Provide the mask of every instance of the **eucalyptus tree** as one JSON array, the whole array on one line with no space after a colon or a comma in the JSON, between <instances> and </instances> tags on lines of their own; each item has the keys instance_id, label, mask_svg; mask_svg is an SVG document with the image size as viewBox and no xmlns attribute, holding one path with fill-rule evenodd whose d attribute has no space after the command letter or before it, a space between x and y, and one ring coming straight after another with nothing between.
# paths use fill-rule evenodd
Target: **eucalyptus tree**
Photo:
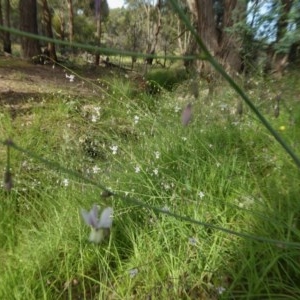
<instances>
[{"instance_id":1,"label":"eucalyptus tree","mask_svg":"<svg viewBox=\"0 0 300 300\"><path fill-rule=\"evenodd\" d=\"M38 34L37 11L37 0L19 0L20 29L28 33ZM21 54L23 58L31 58L41 53L39 42L37 39L33 39L28 37L22 36L21 39Z\"/></svg>"},{"instance_id":2,"label":"eucalyptus tree","mask_svg":"<svg viewBox=\"0 0 300 300\"><path fill-rule=\"evenodd\" d=\"M234 25L236 23L246 19L247 4L247 0L215 0L211 1L201 0L186 0L191 13L192 13L195 20L195 26L199 35L210 51L228 71L233 73L241 70L242 65L242 61L240 53L241 44L236 33L230 30ZM210 72L210 66L203 62L199 62L197 66L198 71ZM197 48L195 41L192 41L190 47L190 53L202 51Z\"/></svg>"},{"instance_id":3,"label":"eucalyptus tree","mask_svg":"<svg viewBox=\"0 0 300 300\"><path fill-rule=\"evenodd\" d=\"M46 35L50 38L53 38L52 21L52 14L50 9L49 8L47 0L42 0L42 18L43 22L42 23L45 28ZM48 42L47 45L46 51L43 52L46 54L54 61L57 61L57 57L56 53L55 44L52 42Z\"/></svg>"},{"instance_id":4,"label":"eucalyptus tree","mask_svg":"<svg viewBox=\"0 0 300 300\"><path fill-rule=\"evenodd\" d=\"M161 19L162 21L161 11L165 1L159 0L128 0L124 2L127 4L127 8L134 14L138 13L139 14L138 18L142 18L143 22L141 27L144 33L141 37L143 38L143 42L145 46L145 52L148 54L155 54L159 39L159 35L162 27ZM148 64L152 64L154 58L150 57L146 60Z\"/></svg>"},{"instance_id":5,"label":"eucalyptus tree","mask_svg":"<svg viewBox=\"0 0 300 300\"><path fill-rule=\"evenodd\" d=\"M11 12L10 2L9 0L5 0L3 8L2 7L2 1L0 1L0 24L5 26L10 27L10 10ZM1 36L3 43L3 51L7 53L11 53L11 44L10 33L6 31L3 31Z\"/></svg>"}]
</instances>

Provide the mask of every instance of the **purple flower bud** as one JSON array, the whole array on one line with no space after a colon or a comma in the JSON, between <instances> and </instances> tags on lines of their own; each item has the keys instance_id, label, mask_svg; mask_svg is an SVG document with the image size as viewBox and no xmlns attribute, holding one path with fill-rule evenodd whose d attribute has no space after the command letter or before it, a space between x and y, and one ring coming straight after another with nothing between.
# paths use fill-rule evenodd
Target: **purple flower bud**
<instances>
[{"instance_id":1,"label":"purple flower bud","mask_svg":"<svg viewBox=\"0 0 300 300\"><path fill-rule=\"evenodd\" d=\"M185 108L182 113L181 120L182 120L182 124L185 126L187 126L191 120L192 114L192 105L190 102Z\"/></svg>"}]
</instances>

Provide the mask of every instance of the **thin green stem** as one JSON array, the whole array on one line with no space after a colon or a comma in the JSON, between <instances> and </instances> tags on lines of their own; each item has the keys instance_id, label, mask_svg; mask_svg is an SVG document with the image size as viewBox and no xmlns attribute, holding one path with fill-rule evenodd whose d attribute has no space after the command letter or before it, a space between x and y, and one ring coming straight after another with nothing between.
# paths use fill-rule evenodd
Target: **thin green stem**
<instances>
[{"instance_id":1,"label":"thin green stem","mask_svg":"<svg viewBox=\"0 0 300 300\"><path fill-rule=\"evenodd\" d=\"M188 60L192 60L196 58L196 56L185 56L165 55L147 54L130 51L124 51L124 50L100 47L79 43L74 42L70 43L71 42L51 38L31 33L8 27L0 25L0 31L2 30L17 35L34 39L40 40L46 42L50 42L55 44L62 45L75 48L88 50L92 52L99 52L103 54L119 56L132 56L142 58L168 59L173 60L181 60L183 59Z\"/></svg>"}]
</instances>

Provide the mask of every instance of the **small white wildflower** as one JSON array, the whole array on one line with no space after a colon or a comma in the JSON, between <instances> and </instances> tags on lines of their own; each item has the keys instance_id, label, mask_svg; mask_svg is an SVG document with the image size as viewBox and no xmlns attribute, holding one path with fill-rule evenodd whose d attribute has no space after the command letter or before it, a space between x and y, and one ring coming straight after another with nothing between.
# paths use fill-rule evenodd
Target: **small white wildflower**
<instances>
[{"instance_id":1,"label":"small white wildflower","mask_svg":"<svg viewBox=\"0 0 300 300\"><path fill-rule=\"evenodd\" d=\"M197 242L196 238L192 237L190 238L189 239L189 244L193 246L194 246L198 243Z\"/></svg>"},{"instance_id":2,"label":"small white wildflower","mask_svg":"<svg viewBox=\"0 0 300 300\"><path fill-rule=\"evenodd\" d=\"M209 144L209 148L213 148L213 145L211 144Z\"/></svg>"},{"instance_id":3,"label":"small white wildflower","mask_svg":"<svg viewBox=\"0 0 300 300\"><path fill-rule=\"evenodd\" d=\"M166 205L162 208L162 211L166 212L170 212L170 208Z\"/></svg>"},{"instance_id":4,"label":"small white wildflower","mask_svg":"<svg viewBox=\"0 0 300 300\"><path fill-rule=\"evenodd\" d=\"M129 273L128 271L130 278L134 278L138 273L138 269L136 268L129 270Z\"/></svg>"},{"instance_id":5,"label":"small white wildflower","mask_svg":"<svg viewBox=\"0 0 300 300\"><path fill-rule=\"evenodd\" d=\"M69 79L70 82L74 82L74 78L76 77L72 74L70 75L66 74L66 78Z\"/></svg>"},{"instance_id":6,"label":"small white wildflower","mask_svg":"<svg viewBox=\"0 0 300 300\"><path fill-rule=\"evenodd\" d=\"M228 105L224 103L222 104L219 105L219 106L221 110L222 111L223 111L228 108Z\"/></svg>"},{"instance_id":7,"label":"small white wildflower","mask_svg":"<svg viewBox=\"0 0 300 300\"><path fill-rule=\"evenodd\" d=\"M201 199L206 195L201 191L198 193L198 195L200 198Z\"/></svg>"},{"instance_id":8,"label":"small white wildflower","mask_svg":"<svg viewBox=\"0 0 300 300\"><path fill-rule=\"evenodd\" d=\"M100 169L99 167L95 165L92 169L93 173L95 174L99 173Z\"/></svg>"},{"instance_id":9,"label":"small white wildflower","mask_svg":"<svg viewBox=\"0 0 300 300\"><path fill-rule=\"evenodd\" d=\"M220 286L221 287L217 287L216 290L219 295L223 294L226 290L224 287Z\"/></svg>"},{"instance_id":10,"label":"small white wildflower","mask_svg":"<svg viewBox=\"0 0 300 300\"><path fill-rule=\"evenodd\" d=\"M175 113L178 113L181 109L177 104L174 109Z\"/></svg>"},{"instance_id":11,"label":"small white wildflower","mask_svg":"<svg viewBox=\"0 0 300 300\"><path fill-rule=\"evenodd\" d=\"M91 120L93 122L97 122L99 118L97 115L92 115Z\"/></svg>"},{"instance_id":12,"label":"small white wildflower","mask_svg":"<svg viewBox=\"0 0 300 300\"><path fill-rule=\"evenodd\" d=\"M137 166L135 168L135 173L139 173L140 172L140 168L141 167Z\"/></svg>"},{"instance_id":13,"label":"small white wildflower","mask_svg":"<svg viewBox=\"0 0 300 300\"><path fill-rule=\"evenodd\" d=\"M160 158L160 152L159 151L155 151L154 154L155 154L155 158L158 159Z\"/></svg>"},{"instance_id":14,"label":"small white wildflower","mask_svg":"<svg viewBox=\"0 0 300 300\"><path fill-rule=\"evenodd\" d=\"M164 183L163 186L165 190L170 190L171 187L170 186L168 183Z\"/></svg>"},{"instance_id":15,"label":"small white wildflower","mask_svg":"<svg viewBox=\"0 0 300 300\"><path fill-rule=\"evenodd\" d=\"M186 137L182 137L183 142L184 141L187 141L187 138Z\"/></svg>"},{"instance_id":16,"label":"small white wildflower","mask_svg":"<svg viewBox=\"0 0 300 300\"><path fill-rule=\"evenodd\" d=\"M221 166L221 163L217 162L216 165L218 168Z\"/></svg>"},{"instance_id":17,"label":"small white wildflower","mask_svg":"<svg viewBox=\"0 0 300 300\"><path fill-rule=\"evenodd\" d=\"M100 116L100 113L101 107L94 107L94 109L97 115Z\"/></svg>"},{"instance_id":18,"label":"small white wildflower","mask_svg":"<svg viewBox=\"0 0 300 300\"><path fill-rule=\"evenodd\" d=\"M116 145L114 145L109 148L113 151L112 152L114 156L116 154L118 150L118 146Z\"/></svg>"},{"instance_id":19,"label":"small white wildflower","mask_svg":"<svg viewBox=\"0 0 300 300\"><path fill-rule=\"evenodd\" d=\"M65 178L62 183L63 183L63 185L67 187L69 184L69 179Z\"/></svg>"},{"instance_id":20,"label":"small white wildflower","mask_svg":"<svg viewBox=\"0 0 300 300\"><path fill-rule=\"evenodd\" d=\"M135 115L134 118L134 122L136 125L139 121L139 116Z\"/></svg>"},{"instance_id":21,"label":"small white wildflower","mask_svg":"<svg viewBox=\"0 0 300 300\"><path fill-rule=\"evenodd\" d=\"M158 173L158 169L156 167L153 171L154 175L156 175L157 177Z\"/></svg>"}]
</instances>

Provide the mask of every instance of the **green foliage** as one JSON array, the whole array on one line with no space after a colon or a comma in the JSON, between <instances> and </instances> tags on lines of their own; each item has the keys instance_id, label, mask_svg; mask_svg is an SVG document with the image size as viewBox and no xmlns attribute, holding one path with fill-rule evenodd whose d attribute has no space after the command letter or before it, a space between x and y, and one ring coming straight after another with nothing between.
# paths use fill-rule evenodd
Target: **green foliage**
<instances>
[{"instance_id":1,"label":"green foliage","mask_svg":"<svg viewBox=\"0 0 300 300\"><path fill-rule=\"evenodd\" d=\"M183 69L177 69L171 68L169 69L153 69L147 74L146 78L148 81L150 92L150 94L152 90L154 94L155 93L155 89L159 89L159 87L161 87L170 91L176 86L180 84L187 79L187 74L185 70Z\"/></svg>"},{"instance_id":2,"label":"green foliage","mask_svg":"<svg viewBox=\"0 0 300 300\"><path fill-rule=\"evenodd\" d=\"M1 136L10 136L15 143L38 155L80 173L77 177L45 164L12 148L10 158L15 188L9 193L1 190L0 227L1 286L0 295L3 299L77 298L102 299L154 298L167 299L251 298L284 299L288 294L290 299L299 299L299 249L290 247L286 242L300 242L298 223L300 208L298 199L300 178L294 165L274 140L246 109L242 118L230 113L236 102L234 93L224 85L208 104L205 100L205 83L201 82L200 100L193 101L193 121L185 128L180 122L180 111L192 97L184 81L178 82L171 92L163 92L155 99L145 92L135 93L133 83L126 78L110 75L99 80L96 95L88 98L59 93L41 95L27 105L27 114L18 113L11 119L8 107L2 106L1 113L0 132ZM297 106L297 94L294 89L298 84L299 78L296 74L279 83L270 81L252 89L256 103L268 116L275 128L286 127L282 134L289 143L297 143L298 129L290 121L292 108ZM80 207L89 208L95 203L104 206L113 205L115 213L111 238L99 246L88 243L88 230L82 222L79 212ZM243 238L134 205L126 200L126 195L155 207L226 229L279 241L272 243ZM270 113L273 104L266 100L276 94L278 88L285 90L279 118L274 119ZM82 176L105 185L119 195L101 199L99 187L86 182ZM2 170L5 166L6 147L2 146L0 150ZM152 72L157 81L164 77L158 72ZM264 98L259 99L261 90L267 93ZM165 79L172 72L164 72Z\"/></svg>"},{"instance_id":3,"label":"green foliage","mask_svg":"<svg viewBox=\"0 0 300 300\"><path fill-rule=\"evenodd\" d=\"M75 20L74 21L74 26L75 38L76 42L86 43L95 44L95 37L96 27L95 23L82 16L76 16Z\"/></svg>"}]
</instances>

